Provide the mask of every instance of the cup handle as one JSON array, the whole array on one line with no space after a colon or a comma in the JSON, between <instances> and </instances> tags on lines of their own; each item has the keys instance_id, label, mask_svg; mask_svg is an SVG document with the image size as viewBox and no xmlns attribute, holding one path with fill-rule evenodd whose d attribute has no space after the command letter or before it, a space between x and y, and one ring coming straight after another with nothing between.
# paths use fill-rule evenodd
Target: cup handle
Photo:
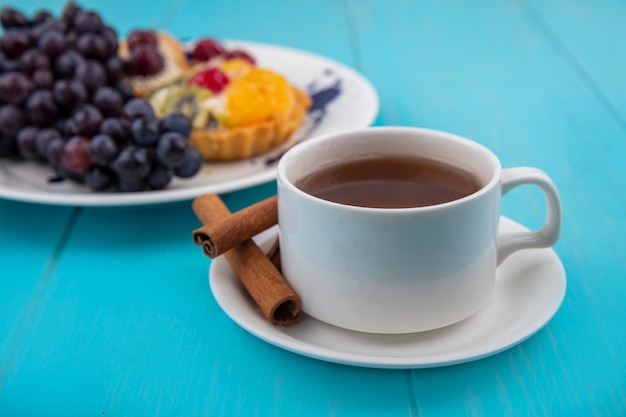
<instances>
[{"instance_id":1,"label":"cup handle","mask_svg":"<svg viewBox=\"0 0 626 417\"><path fill-rule=\"evenodd\" d=\"M545 196L547 210L545 223L540 229L533 231L505 234L499 237L498 241L497 260L498 265L511 254L515 251L528 248L541 248L553 246L558 239L560 232L562 211L560 197L555 185L547 174L540 169L528 167L502 169L501 182L501 192L503 196L512 189L522 184L531 184L539 187Z\"/></svg>"}]
</instances>

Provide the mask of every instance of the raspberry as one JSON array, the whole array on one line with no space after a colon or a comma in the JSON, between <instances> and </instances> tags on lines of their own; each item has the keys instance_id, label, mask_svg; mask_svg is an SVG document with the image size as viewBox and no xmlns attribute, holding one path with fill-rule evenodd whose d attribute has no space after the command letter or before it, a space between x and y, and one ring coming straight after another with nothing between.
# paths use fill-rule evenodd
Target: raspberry
<instances>
[{"instance_id":1,"label":"raspberry","mask_svg":"<svg viewBox=\"0 0 626 417\"><path fill-rule=\"evenodd\" d=\"M221 55L225 52L225 48L217 41L211 38L203 38L196 44L192 52L193 58L198 61L207 61L214 57Z\"/></svg>"},{"instance_id":2,"label":"raspberry","mask_svg":"<svg viewBox=\"0 0 626 417\"><path fill-rule=\"evenodd\" d=\"M225 73L218 68L210 68L199 72L190 77L187 84L197 85L205 88L210 90L214 93L218 93L222 91L228 84L230 80Z\"/></svg>"},{"instance_id":3,"label":"raspberry","mask_svg":"<svg viewBox=\"0 0 626 417\"><path fill-rule=\"evenodd\" d=\"M226 59L230 59L239 58L245 60L251 64L251 65L255 65L256 64L255 60L250 54L243 50L239 49L235 49L228 51L224 54Z\"/></svg>"}]
</instances>

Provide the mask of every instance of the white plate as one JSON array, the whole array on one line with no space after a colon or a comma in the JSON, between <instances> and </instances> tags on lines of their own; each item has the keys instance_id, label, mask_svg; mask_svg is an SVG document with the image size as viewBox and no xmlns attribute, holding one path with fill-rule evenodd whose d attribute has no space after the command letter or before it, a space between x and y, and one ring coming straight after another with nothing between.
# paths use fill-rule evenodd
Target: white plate
<instances>
[{"instance_id":1,"label":"white plate","mask_svg":"<svg viewBox=\"0 0 626 417\"><path fill-rule=\"evenodd\" d=\"M401 335L384 335L355 332L332 326L305 315L300 323L285 327L275 326L269 323L247 294L226 260L221 256L212 262L209 275L210 286L216 300L225 313L240 326L261 339L292 352L331 362L359 366L389 368L421 368L443 366L467 362L489 356L510 348L528 338L542 328L553 316L561 305L566 289L566 276L561 261L552 249L533 249L514 253L498 268L495 290L487 305L471 317L457 324L433 331ZM503 232L515 232L527 229L502 216L499 229ZM259 235L256 241L264 248L271 244L278 231L274 228Z\"/></svg>"},{"instance_id":2,"label":"white plate","mask_svg":"<svg viewBox=\"0 0 626 417\"><path fill-rule=\"evenodd\" d=\"M325 107L311 111L301 128L280 148L263 155L237 162L205 164L200 174L191 179L175 179L166 190L129 193L95 193L84 186L70 181L54 182L48 181L56 176L46 165L31 162L16 162L0 159L0 197L23 201L63 205L92 206L112 206L153 204L190 199L204 193L222 193L237 190L267 182L275 178L275 161L288 147L311 136L365 127L371 124L377 116L379 105L378 95L369 81L351 68L324 57L296 49L241 41L229 41L228 45L241 47L251 52L257 60L259 66L272 69L284 75L294 84L313 94L325 91L330 94L339 93Z\"/></svg>"}]
</instances>

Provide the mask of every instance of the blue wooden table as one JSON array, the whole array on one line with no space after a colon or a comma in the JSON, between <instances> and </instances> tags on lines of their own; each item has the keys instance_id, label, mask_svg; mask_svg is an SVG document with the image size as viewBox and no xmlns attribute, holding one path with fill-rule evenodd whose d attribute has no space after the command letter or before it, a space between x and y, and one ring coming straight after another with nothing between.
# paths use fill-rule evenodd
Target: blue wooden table
<instances>
[{"instance_id":1,"label":"blue wooden table","mask_svg":"<svg viewBox=\"0 0 626 417\"><path fill-rule=\"evenodd\" d=\"M523 416L626 416L626 93L626 3L619 0L488 0L476 2L443 2L330 0L222 2L83 0L82 6L97 9L123 36L135 27L157 27L184 39L207 35L289 46L323 55L358 70L373 83L380 97L380 111L374 125L420 126L453 132L481 142L500 156L504 166L535 166L546 170L560 189L564 210L562 235L555 249L567 272L568 288L561 308L546 327L522 343L493 356L463 364L429 369L397 370L347 366L308 358L273 346L244 331L223 313L212 296L207 279L210 263L191 242L190 232L199 225L188 200L169 204L123 207L82 207L36 204L0 199L0 417L45 416ZM534 189L520 188L503 200L503 214L531 227L541 225L546 210ZM276 193L275 182L271 182L222 195L233 212ZM22 0L12 3L28 13L45 6L57 14L63 7L62 0Z\"/></svg>"}]
</instances>

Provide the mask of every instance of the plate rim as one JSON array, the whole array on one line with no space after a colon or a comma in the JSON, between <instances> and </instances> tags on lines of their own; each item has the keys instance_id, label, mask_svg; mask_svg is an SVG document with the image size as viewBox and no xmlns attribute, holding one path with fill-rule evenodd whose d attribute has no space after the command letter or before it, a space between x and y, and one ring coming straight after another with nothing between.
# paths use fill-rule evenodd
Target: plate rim
<instances>
[{"instance_id":1,"label":"plate rim","mask_svg":"<svg viewBox=\"0 0 626 417\"><path fill-rule=\"evenodd\" d=\"M38 192L32 189L26 191L8 186L0 182L0 199L4 199L28 203L47 204L63 206L96 207L116 207L150 205L189 200L203 193L221 193L237 191L266 183L276 178L276 167L272 166L268 169L246 176L226 181L195 186L149 191L122 193L118 192L103 193L93 192L86 188L85 193L49 192ZM233 39L223 39L224 43L240 46L251 50L264 48L270 51L276 51L286 54L294 54L316 60L323 64L327 64L348 74L366 89L371 100L369 113L362 116L365 126L354 126L349 129L371 126L378 116L380 109L380 99L377 91L372 83L364 75L354 68L335 60L313 52L288 46L253 41ZM32 165L41 163L30 161L17 161L9 159L1 159L0 167L28 164ZM185 184L186 179L178 178L179 183ZM210 163L204 163L203 167L211 167ZM50 170L50 177L54 177L54 172ZM4 175L0 168L0 176ZM182 43L191 42L182 40Z\"/></svg>"},{"instance_id":2,"label":"plate rim","mask_svg":"<svg viewBox=\"0 0 626 417\"><path fill-rule=\"evenodd\" d=\"M465 349L468 353L464 356L454 352L437 355L414 356L409 360L406 356L398 357L337 351L325 346L313 345L294 336L289 334L289 328L275 327L266 322L261 328L245 320L245 316L235 315L229 305L225 305L225 298L221 295L219 287L216 283L215 272L217 268L230 267L223 257L212 260L209 270L208 278L212 294L221 309L232 321L252 335L270 344L296 354L328 362L346 365L362 367L392 369L411 369L430 368L448 366L471 362L495 355L511 348L523 342L541 330L553 318L560 308L566 295L567 283L566 271L561 260L553 248L532 249L540 252L550 257L550 262L559 269L560 275L553 280L559 285L554 297L550 299L539 319L530 320L530 324L517 331L514 337L508 338L502 343L497 343L495 347ZM524 231L528 230L525 226L505 216L501 216L500 222L515 231ZM271 237L277 227L276 226L258 235L255 239ZM307 316L307 320L311 320L319 326L329 326L341 331L341 329ZM269 333L265 331L268 327L272 329ZM254 312L260 317L261 312ZM399 335L388 335L392 337Z\"/></svg>"}]
</instances>

